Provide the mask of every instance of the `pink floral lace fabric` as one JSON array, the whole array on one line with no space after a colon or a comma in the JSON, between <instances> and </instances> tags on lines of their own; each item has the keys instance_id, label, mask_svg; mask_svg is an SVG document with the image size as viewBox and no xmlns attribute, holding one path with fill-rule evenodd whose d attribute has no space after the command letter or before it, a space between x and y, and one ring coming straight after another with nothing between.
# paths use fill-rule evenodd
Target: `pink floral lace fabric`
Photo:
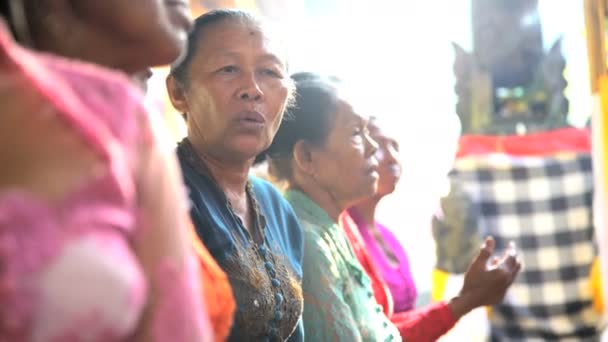
<instances>
[{"instance_id":1,"label":"pink floral lace fabric","mask_svg":"<svg viewBox=\"0 0 608 342\"><path fill-rule=\"evenodd\" d=\"M24 88L20 94L27 100L28 96L44 97L57 115L75 129L102 159L107 168L100 176L57 203L50 203L24 191L0 189L0 341L129 341L137 332L148 298L149 281L159 281L152 275L147 279L132 247L133 236L140 231L138 201L133 178L134 167L131 163L136 146L153 138L149 124L141 126L143 112L140 96L126 78L101 68L24 50L13 42L0 21L0 78L11 81L0 86ZM180 311L189 315L195 327L189 334L200 336L205 322L200 304L197 270L180 265L172 268L159 265L159 273L172 278L183 293L173 292L167 297L178 301L165 307L180 318ZM154 327L157 341L178 341L169 336L163 322ZM152 316L167 317L162 304ZM197 307L185 302L189 299L197 300ZM155 288L166 289L167 285L159 284ZM167 301L161 294L160 302Z\"/></svg>"},{"instance_id":2,"label":"pink floral lace fabric","mask_svg":"<svg viewBox=\"0 0 608 342\"><path fill-rule=\"evenodd\" d=\"M191 295L193 294L200 293L200 289L192 287L196 282L193 277L196 273L192 271L197 267L195 258L193 258L187 262L185 269L167 261L163 262L156 275L159 288L164 292L158 305L157 313L154 318L154 336L159 341L192 341L196 338L190 329L183 327L194 326L206 321L201 317L194 317L189 313L180 308L192 305L192 303L200 303L201 299ZM199 326L195 331L200 331L205 330L210 331L210 327Z\"/></svg>"}]
</instances>

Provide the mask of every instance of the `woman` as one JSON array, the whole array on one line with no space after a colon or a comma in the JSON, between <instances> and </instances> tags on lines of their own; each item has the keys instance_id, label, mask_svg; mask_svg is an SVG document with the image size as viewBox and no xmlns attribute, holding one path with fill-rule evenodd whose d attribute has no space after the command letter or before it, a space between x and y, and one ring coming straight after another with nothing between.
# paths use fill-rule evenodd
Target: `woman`
<instances>
[{"instance_id":1,"label":"woman","mask_svg":"<svg viewBox=\"0 0 608 342\"><path fill-rule=\"evenodd\" d=\"M375 221L375 209L381 198L394 191L401 172L401 166L397 158L399 147L398 143L383 132L378 126L376 120L372 118L368 126L371 137L378 142L379 147L375 157L379 161L378 174L378 184L375 194L360 201L341 215L341 223L359 260L372 280L374 295L392 321L399 325L403 336L418 341L434 341L453 327L462 314L454 314L449 303L439 302L414 311L416 299L416 287L410 272L410 264L406 253L392 232ZM399 323L405 321L417 321L416 325L406 328ZM484 304L472 302L473 308Z\"/></svg>"},{"instance_id":2,"label":"woman","mask_svg":"<svg viewBox=\"0 0 608 342\"><path fill-rule=\"evenodd\" d=\"M237 304L235 320L229 339L233 341L283 340L303 341L303 330L300 320L302 308L301 279L302 236L296 217L291 208L268 182L248 175L255 156L269 146L278 128L291 95L292 85L286 70L286 56L282 46L256 18L246 12L235 10L215 10L207 13L196 19L188 40L188 53L175 64L166 83L174 107L182 113L187 120L188 136L180 143L177 151L192 204L191 215L199 237L229 277Z\"/></svg>"},{"instance_id":3,"label":"woman","mask_svg":"<svg viewBox=\"0 0 608 342\"><path fill-rule=\"evenodd\" d=\"M348 209L347 213L352 219L355 224L355 229L362 239L364 252L370 259L381 280L387 284L393 304L394 313L409 311L415 308L417 291L410 270L410 264L407 254L393 233L375 220L375 211L380 200L385 196L393 192L401 174L401 166L397 156L399 149L399 145L396 140L388 136L379 128L375 119L371 119L368 126L370 135L379 145L376 155L378 162L378 182L375 194L364 199Z\"/></svg>"},{"instance_id":4,"label":"woman","mask_svg":"<svg viewBox=\"0 0 608 342\"><path fill-rule=\"evenodd\" d=\"M202 309L197 266L189 240L186 202L179 190L181 186L177 165L141 105L141 95L129 83L129 78L109 68L131 74L150 66L170 62L178 56L191 23L187 3L156 1L131 1L1 0L0 7L0 100L2 107L0 123L0 341L210 341L207 316ZM17 40L27 48L14 42L9 29Z\"/></svg>"},{"instance_id":5,"label":"woman","mask_svg":"<svg viewBox=\"0 0 608 342\"><path fill-rule=\"evenodd\" d=\"M400 340L402 336L408 336L404 329L415 329L417 320L391 323L375 299L370 280L355 255L344 233L338 226L340 213L361 199L374 193L377 179L377 164L374 157L377 146L368 135L367 120L351 106L349 100L341 91L339 83L332 79L296 75L296 101L288 119L283 122L272 144L266 153L275 177L288 183L288 187L285 196L292 205L300 220L304 233L304 272L303 287L305 300L304 321L307 337L317 341L384 341L390 339ZM495 301L501 297L517 272L518 266L513 256L504 261L504 268L486 272L484 264L492 251L492 244L487 244L474 263L461 297L450 303L451 312L457 316L473 308L473 303ZM491 291L478 285L484 282L493 284Z\"/></svg>"},{"instance_id":6,"label":"woman","mask_svg":"<svg viewBox=\"0 0 608 342\"><path fill-rule=\"evenodd\" d=\"M232 318L235 308L234 298L232 296L232 292L227 277L205 247L201 243L196 234L191 226L191 239L199 262L203 287L204 302L214 335L215 341L225 341L229 333L232 323ZM132 79L139 88L146 92L148 87L147 83L153 74L152 70L148 68L132 75Z\"/></svg>"}]
</instances>

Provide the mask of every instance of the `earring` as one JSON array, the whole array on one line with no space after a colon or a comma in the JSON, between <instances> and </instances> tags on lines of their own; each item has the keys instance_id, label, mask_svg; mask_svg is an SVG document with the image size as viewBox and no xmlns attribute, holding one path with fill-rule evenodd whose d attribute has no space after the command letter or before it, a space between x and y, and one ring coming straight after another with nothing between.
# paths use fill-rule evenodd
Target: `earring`
<instances>
[{"instance_id":1,"label":"earring","mask_svg":"<svg viewBox=\"0 0 608 342\"><path fill-rule=\"evenodd\" d=\"M13 29L16 36L16 40L25 46L32 47L33 43L30 33L24 4L22 0L8 0L9 13Z\"/></svg>"}]
</instances>

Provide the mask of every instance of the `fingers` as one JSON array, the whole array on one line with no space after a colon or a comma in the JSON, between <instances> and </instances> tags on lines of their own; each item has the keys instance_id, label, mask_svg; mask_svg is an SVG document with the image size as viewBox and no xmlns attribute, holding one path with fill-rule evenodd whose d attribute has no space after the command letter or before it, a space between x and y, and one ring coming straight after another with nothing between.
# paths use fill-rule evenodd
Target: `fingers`
<instances>
[{"instance_id":1,"label":"fingers","mask_svg":"<svg viewBox=\"0 0 608 342\"><path fill-rule=\"evenodd\" d=\"M490 266L491 269L495 269L498 272L503 274L505 282L506 287L508 287L512 284L521 268L521 262L518 256L516 245L512 240L508 245L500 258L497 257L493 257Z\"/></svg>"},{"instance_id":2,"label":"fingers","mask_svg":"<svg viewBox=\"0 0 608 342\"><path fill-rule=\"evenodd\" d=\"M495 241L491 238L486 238L478 255L473 261L469 270L465 276L465 283L461 292L462 294L469 293L475 293L475 297L478 298L479 305L493 305L501 302L508 289L514 281L521 268L521 263L519 260L516 245L510 242L508 246L500 255L493 256L495 249Z\"/></svg>"},{"instance_id":3,"label":"fingers","mask_svg":"<svg viewBox=\"0 0 608 342\"><path fill-rule=\"evenodd\" d=\"M511 285L515 279L521 268L521 262L518 256L516 247L515 242L511 241L508 246L508 247L505 251L503 261L499 267L501 269L507 273L507 288Z\"/></svg>"},{"instance_id":4,"label":"fingers","mask_svg":"<svg viewBox=\"0 0 608 342\"><path fill-rule=\"evenodd\" d=\"M518 257L515 258L515 263L516 263L512 271L512 278L510 283L512 283L515 279L522 267L521 259Z\"/></svg>"},{"instance_id":5,"label":"fingers","mask_svg":"<svg viewBox=\"0 0 608 342\"><path fill-rule=\"evenodd\" d=\"M510 271L514 271L518 264L518 261L516 256L509 256L505 261L503 264L505 269Z\"/></svg>"},{"instance_id":6,"label":"fingers","mask_svg":"<svg viewBox=\"0 0 608 342\"><path fill-rule=\"evenodd\" d=\"M506 268L510 270L513 269L518 262L518 254L517 250L516 245L513 241L510 241L507 248L505 249L500 257L494 256L492 257L491 262L487 265L491 268L496 267Z\"/></svg>"},{"instance_id":7,"label":"fingers","mask_svg":"<svg viewBox=\"0 0 608 342\"><path fill-rule=\"evenodd\" d=\"M516 266L518 262L517 261L517 250L514 241L510 241L508 246L504 253L505 257L504 261L504 265L510 270L513 270Z\"/></svg>"},{"instance_id":8,"label":"fingers","mask_svg":"<svg viewBox=\"0 0 608 342\"><path fill-rule=\"evenodd\" d=\"M487 237L481 247L481 250L472 262L470 267L473 269L485 269L488 262L494 251L495 246L495 242L492 237Z\"/></svg>"},{"instance_id":9,"label":"fingers","mask_svg":"<svg viewBox=\"0 0 608 342\"><path fill-rule=\"evenodd\" d=\"M487 236L483 244L482 245L482 249L486 249L490 254L493 254L495 249L495 241L492 236Z\"/></svg>"}]
</instances>

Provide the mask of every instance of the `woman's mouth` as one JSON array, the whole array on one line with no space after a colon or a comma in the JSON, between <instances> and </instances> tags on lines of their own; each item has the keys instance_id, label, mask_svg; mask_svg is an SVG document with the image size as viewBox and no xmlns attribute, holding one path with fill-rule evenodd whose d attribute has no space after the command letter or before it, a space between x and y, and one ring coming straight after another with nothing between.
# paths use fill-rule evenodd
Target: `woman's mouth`
<instances>
[{"instance_id":1,"label":"woman's mouth","mask_svg":"<svg viewBox=\"0 0 608 342\"><path fill-rule=\"evenodd\" d=\"M367 174L376 178L378 177L378 163L376 162L370 162L366 168L366 174Z\"/></svg>"},{"instance_id":2,"label":"woman's mouth","mask_svg":"<svg viewBox=\"0 0 608 342\"><path fill-rule=\"evenodd\" d=\"M401 175L402 171L400 166L395 164L388 167L388 173L396 178L399 178Z\"/></svg>"},{"instance_id":3,"label":"woman's mouth","mask_svg":"<svg viewBox=\"0 0 608 342\"><path fill-rule=\"evenodd\" d=\"M244 111L237 114L236 120L239 126L247 130L258 130L263 128L266 124L266 120L264 116L260 112L254 111Z\"/></svg>"}]
</instances>

